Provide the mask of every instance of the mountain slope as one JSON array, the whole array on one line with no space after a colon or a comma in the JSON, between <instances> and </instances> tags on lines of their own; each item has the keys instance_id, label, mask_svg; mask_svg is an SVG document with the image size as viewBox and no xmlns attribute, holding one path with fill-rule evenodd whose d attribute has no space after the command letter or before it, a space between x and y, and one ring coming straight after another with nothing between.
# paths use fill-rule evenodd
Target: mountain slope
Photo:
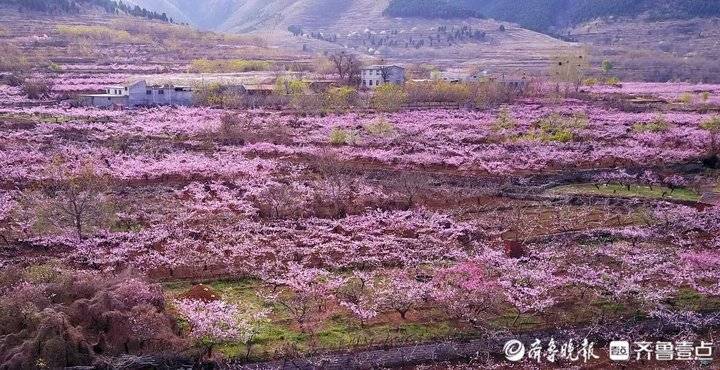
<instances>
[{"instance_id":1,"label":"mountain slope","mask_svg":"<svg viewBox=\"0 0 720 370\"><path fill-rule=\"evenodd\" d=\"M387 1L359 0L277 0L273 1L261 0L248 0L241 6L219 27L223 30L237 32L260 31L286 31L288 26L294 24L317 30L330 29L339 32L347 29L346 24L351 23L358 25L368 25L382 18L382 12L387 5Z\"/></svg>"},{"instance_id":2,"label":"mountain slope","mask_svg":"<svg viewBox=\"0 0 720 370\"><path fill-rule=\"evenodd\" d=\"M206 0L200 7L196 0L125 0L127 2L160 12L164 12L176 19L207 29L240 31L265 30L282 24L309 23L316 28L331 24L334 19L345 18L347 14L361 11L367 13L363 23L371 24L377 15L377 10L390 17L460 18L468 18L481 15L502 21L517 23L523 27L543 32L552 32L597 18L608 17L644 17L653 20L669 20L720 16L720 1L716 0L499 0L382 0L375 1L357 0Z\"/></svg>"},{"instance_id":3,"label":"mountain slope","mask_svg":"<svg viewBox=\"0 0 720 370\"><path fill-rule=\"evenodd\" d=\"M165 22L171 21L167 15L161 11L159 12L147 9L136 4L129 5L121 1L111 0L0 0L0 5L9 6L21 11L33 11L56 15L65 14L78 14L85 12L101 9L108 13L124 14L151 19L161 20Z\"/></svg>"},{"instance_id":4,"label":"mountain slope","mask_svg":"<svg viewBox=\"0 0 720 370\"><path fill-rule=\"evenodd\" d=\"M237 33L254 33L260 35L272 45L287 51L320 53L332 50L353 50L369 59L386 59L400 62L423 63L431 62L435 65L458 69L469 68L481 68L493 71L528 72L546 69L551 56L575 46L542 34L492 20L468 17L443 19L408 17L397 18L384 15L391 0L212 0L220 7L227 10L206 15L195 11L189 0L132 0L143 6L166 12L179 19L189 19L191 23L209 29ZM302 34L294 35L289 31L291 27L302 30ZM204 9L218 10L211 5L204 5Z\"/></svg>"},{"instance_id":5,"label":"mountain slope","mask_svg":"<svg viewBox=\"0 0 720 370\"><path fill-rule=\"evenodd\" d=\"M267 31L276 27L296 23L312 23L316 28L332 24L336 19L343 18L346 13L364 9L370 14L379 9L380 13L388 6L388 0L372 1L362 0L358 1L354 0L212 0L204 1L202 6L198 6L197 0L126 0L130 3L158 11L165 12L177 19L185 21L202 28L221 31L247 32L257 30Z\"/></svg>"},{"instance_id":6,"label":"mountain slope","mask_svg":"<svg viewBox=\"0 0 720 370\"><path fill-rule=\"evenodd\" d=\"M201 5L197 0L124 0L124 2L154 10L160 12L164 12L177 21L191 24L202 29L211 30L217 30L217 26L227 20L228 16L234 12L236 8L244 2L240 0L203 0Z\"/></svg>"},{"instance_id":7,"label":"mountain slope","mask_svg":"<svg viewBox=\"0 0 720 370\"><path fill-rule=\"evenodd\" d=\"M720 66L717 62L720 58L720 18L652 21L637 19L622 18L618 19L595 20L561 31L564 36L591 46L592 55L596 61L608 60L615 66L611 73L626 80L635 80L665 82L674 80L715 83L720 82Z\"/></svg>"},{"instance_id":8,"label":"mountain slope","mask_svg":"<svg viewBox=\"0 0 720 370\"><path fill-rule=\"evenodd\" d=\"M194 21L188 18L186 13L177 5L175 0L145 0L147 1L139 0L123 0L124 3L138 6L166 14L177 22L186 23L195 23Z\"/></svg>"},{"instance_id":9,"label":"mountain slope","mask_svg":"<svg viewBox=\"0 0 720 370\"><path fill-rule=\"evenodd\" d=\"M513 0L456 0L457 4L476 11L492 18L514 22L526 28L546 32L574 25L597 18L608 17L636 17L641 15L654 20L686 19L697 17L711 17L720 16L720 1L714 0L525 0L521 1ZM423 0L392 0L400 2L419 3Z\"/></svg>"},{"instance_id":10,"label":"mountain slope","mask_svg":"<svg viewBox=\"0 0 720 370\"><path fill-rule=\"evenodd\" d=\"M410 17L433 18L443 18L450 19L457 18L480 17L480 14L470 9L458 4L449 2L448 0L392 0L384 12L385 15L396 17Z\"/></svg>"}]
</instances>

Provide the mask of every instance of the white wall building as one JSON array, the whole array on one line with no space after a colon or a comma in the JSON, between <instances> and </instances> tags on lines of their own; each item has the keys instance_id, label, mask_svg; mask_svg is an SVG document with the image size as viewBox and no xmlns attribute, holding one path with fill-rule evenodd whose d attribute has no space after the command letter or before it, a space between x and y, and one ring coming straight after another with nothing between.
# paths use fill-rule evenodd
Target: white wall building
<instances>
[{"instance_id":1,"label":"white wall building","mask_svg":"<svg viewBox=\"0 0 720 370\"><path fill-rule=\"evenodd\" d=\"M400 85L405 83L405 68L395 65L373 65L361 69L360 83L362 88L366 88L373 89L386 83L396 84Z\"/></svg>"},{"instance_id":2,"label":"white wall building","mask_svg":"<svg viewBox=\"0 0 720 370\"><path fill-rule=\"evenodd\" d=\"M126 86L111 86L106 88L104 94L91 94L78 96L80 104L88 106L105 107L116 106L131 107L161 105L180 105L185 106L193 104L193 92L191 88L186 86L160 85L156 85L148 86L145 81L139 81Z\"/></svg>"}]
</instances>

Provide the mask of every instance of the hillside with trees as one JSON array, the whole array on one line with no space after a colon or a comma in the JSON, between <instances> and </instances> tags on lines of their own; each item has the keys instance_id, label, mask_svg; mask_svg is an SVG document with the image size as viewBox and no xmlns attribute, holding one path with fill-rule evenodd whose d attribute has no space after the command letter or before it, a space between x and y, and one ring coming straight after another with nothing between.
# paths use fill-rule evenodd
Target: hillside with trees
<instances>
[{"instance_id":1,"label":"hillside with trees","mask_svg":"<svg viewBox=\"0 0 720 370\"><path fill-rule=\"evenodd\" d=\"M533 30L545 32L574 25L597 18L606 17L634 17L645 14L652 20L685 19L700 17L711 17L720 15L720 2L709 0L672 0L668 1L648 0L529 0L520 2L512 0L459 0L451 3L446 1L437 2L426 0L391 0L385 12L386 15L397 17L446 18L465 18L476 17L482 14L495 19L514 22Z\"/></svg>"},{"instance_id":2,"label":"hillside with trees","mask_svg":"<svg viewBox=\"0 0 720 370\"><path fill-rule=\"evenodd\" d=\"M492 18L514 22L526 28L539 31L548 31L573 25L597 18L606 17L635 17L641 15L647 15L651 20L684 19L699 17L712 17L720 15L720 2L711 0L671 0L665 1L649 0L528 0L520 2L511 0L458 0L456 4L481 13Z\"/></svg>"},{"instance_id":3,"label":"hillside with trees","mask_svg":"<svg viewBox=\"0 0 720 370\"><path fill-rule=\"evenodd\" d=\"M52 14L79 14L84 11L93 8L98 8L103 10L108 13L123 14L150 19L161 20L167 22L172 22L172 19L167 16L167 14L149 10L136 5L134 6L126 4L121 1L109 0L0 0L0 5L6 5L15 6L22 11L37 11Z\"/></svg>"},{"instance_id":4,"label":"hillside with trees","mask_svg":"<svg viewBox=\"0 0 720 370\"><path fill-rule=\"evenodd\" d=\"M598 18L609 17L634 17L643 16L650 20L687 19L698 17L714 17L720 15L720 2L713 0L529 0L522 1L510 0L382 0L369 3L363 0L270 0L261 2L244 0L218 0L206 1L207 5L199 8L193 0L124 0L129 4L168 14L176 19L189 22L201 28L228 31L266 30L275 26L279 20L290 19L297 24L299 18L313 22L303 22L305 27L322 26L326 27L353 16L352 11L363 8L365 16L371 15L376 7L380 8L381 15L392 18L461 19L487 17L515 23L531 30L554 34L559 30ZM81 0L31 0L42 2L76 2ZM108 0L94 0L92 1L113 2Z\"/></svg>"},{"instance_id":5,"label":"hillside with trees","mask_svg":"<svg viewBox=\"0 0 720 370\"><path fill-rule=\"evenodd\" d=\"M423 0L392 0L389 4L383 14L387 16L396 17L415 17L432 19L437 18L446 19L461 18L480 17L480 14L466 7L456 5L447 1Z\"/></svg>"},{"instance_id":6,"label":"hillside with trees","mask_svg":"<svg viewBox=\"0 0 720 370\"><path fill-rule=\"evenodd\" d=\"M617 77L655 81L675 80L714 81L718 46L716 17L720 14L720 2L715 0L527 0L522 2L506 0L291 0L207 0L198 8L194 0L122 0L126 4L166 14L179 22L186 22L201 29L258 36L279 49L315 54L341 49L353 50L363 55L388 60L424 62L432 59L436 67L464 69L470 64L481 65L488 70L507 70L511 73L545 71L551 58L577 42L592 46L590 57L595 68L607 58L615 63Z\"/></svg>"}]
</instances>

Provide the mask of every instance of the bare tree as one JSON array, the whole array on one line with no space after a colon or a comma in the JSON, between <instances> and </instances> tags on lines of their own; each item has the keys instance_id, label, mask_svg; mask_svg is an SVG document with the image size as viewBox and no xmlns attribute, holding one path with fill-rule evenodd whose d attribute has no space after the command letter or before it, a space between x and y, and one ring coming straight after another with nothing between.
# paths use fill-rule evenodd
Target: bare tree
<instances>
[{"instance_id":1,"label":"bare tree","mask_svg":"<svg viewBox=\"0 0 720 370\"><path fill-rule=\"evenodd\" d=\"M401 174L397 177L395 185L404 200L406 209L411 209L416 203L419 197L429 185L427 179L421 175L416 173L410 173L406 172Z\"/></svg>"},{"instance_id":2,"label":"bare tree","mask_svg":"<svg viewBox=\"0 0 720 370\"><path fill-rule=\"evenodd\" d=\"M701 123L700 127L708 132L710 136L710 156L717 156L720 151L720 116L716 116L712 118L702 123Z\"/></svg>"},{"instance_id":3,"label":"bare tree","mask_svg":"<svg viewBox=\"0 0 720 370\"><path fill-rule=\"evenodd\" d=\"M24 81L21 87L22 92L30 99L34 100L44 98L50 97L52 92L53 86L52 81L45 79L29 79Z\"/></svg>"},{"instance_id":4,"label":"bare tree","mask_svg":"<svg viewBox=\"0 0 720 370\"><path fill-rule=\"evenodd\" d=\"M333 64L341 80L349 84L354 84L358 82L360 73L361 64L355 55L343 51L329 54L328 58Z\"/></svg>"},{"instance_id":5,"label":"bare tree","mask_svg":"<svg viewBox=\"0 0 720 370\"><path fill-rule=\"evenodd\" d=\"M569 53L558 55L553 58L553 63L551 66L550 73L556 83L556 90L559 91L561 85L569 86L573 86L576 92L578 91L584 80L586 71L590 68L589 56L589 52L583 48L574 53Z\"/></svg>"},{"instance_id":6,"label":"bare tree","mask_svg":"<svg viewBox=\"0 0 720 370\"><path fill-rule=\"evenodd\" d=\"M262 217L273 219L283 219L301 217L306 211L305 203L297 201L304 198L301 191L286 182L281 181L270 184L258 196L256 204Z\"/></svg>"},{"instance_id":7,"label":"bare tree","mask_svg":"<svg viewBox=\"0 0 720 370\"><path fill-rule=\"evenodd\" d=\"M389 68L381 68L381 74L383 79L383 83L385 84L389 83L390 77L391 77Z\"/></svg>"},{"instance_id":8,"label":"bare tree","mask_svg":"<svg viewBox=\"0 0 720 370\"><path fill-rule=\"evenodd\" d=\"M63 169L55 169L54 180L43 185L29 196L29 204L38 217L39 227L50 226L61 229L71 228L79 239L83 239L89 230L107 226L111 220L111 204L107 195L108 184L105 178L97 173L92 166L87 166L78 171L71 171Z\"/></svg>"},{"instance_id":9,"label":"bare tree","mask_svg":"<svg viewBox=\"0 0 720 370\"><path fill-rule=\"evenodd\" d=\"M323 215L324 217L337 218L343 217L350 212L357 193L358 183L359 177L356 169L340 160L334 153L328 152L319 155L315 163L314 168L320 178L313 182L312 186L314 195L313 204L315 215Z\"/></svg>"}]
</instances>

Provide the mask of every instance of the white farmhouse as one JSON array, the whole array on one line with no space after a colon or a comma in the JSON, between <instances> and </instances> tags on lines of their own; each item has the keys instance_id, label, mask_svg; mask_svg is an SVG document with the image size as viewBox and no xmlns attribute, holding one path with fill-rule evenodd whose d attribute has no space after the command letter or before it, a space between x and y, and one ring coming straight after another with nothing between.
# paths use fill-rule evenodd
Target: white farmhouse
<instances>
[{"instance_id":1,"label":"white farmhouse","mask_svg":"<svg viewBox=\"0 0 720 370\"><path fill-rule=\"evenodd\" d=\"M400 85L405 83L405 68L395 65L371 65L373 66L368 66L361 69L360 83L362 88L368 88L373 89L386 83L396 84Z\"/></svg>"},{"instance_id":2,"label":"white farmhouse","mask_svg":"<svg viewBox=\"0 0 720 370\"><path fill-rule=\"evenodd\" d=\"M115 106L130 107L161 105L178 105L184 106L191 105L193 101L193 92L191 88L186 86L160 85L154 85L148 86L144 80L125 86L112 86L105 88L105 93L101 94L97 94L79 95L79 103L86 106L105 107Z\"/></svg>"}]
</instances>

